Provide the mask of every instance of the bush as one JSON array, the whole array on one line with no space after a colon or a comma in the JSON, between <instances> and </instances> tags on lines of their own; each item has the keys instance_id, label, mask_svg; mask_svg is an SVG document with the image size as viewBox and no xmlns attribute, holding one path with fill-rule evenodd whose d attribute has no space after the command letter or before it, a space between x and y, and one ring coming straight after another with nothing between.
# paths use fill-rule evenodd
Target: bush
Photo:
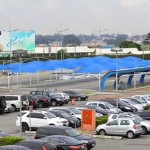
<instances>
[{"instance_id":1,"label":"bush","mask_svg":"<svg viewBox=\"0 0 150 150\"><path fill-rule=\"evenodd\" d=\"M144 105L144 110L146 110L150 109L150 105L146 105L145 107Z\"/></svg>"},{"instance_id":2,"label":"bush","mask_svg":"<svg viewBox=\"0 0 150 150\"><path fill-rule=\"evenodd\" d=\"M105 116L97 117L96 120L96 126L98 126L98 125L106 123L108 119L108 115L103 115Z\"/></svg>"},{"instance_id":3,"label":"bush","mask_svg":"<svg viewBox=\"0 0 150 150\"><path fill-rule=\"evenodd\" d=\"M12 145L25 139L15 136L6 136L1 138L0 139L0 146L8 145Z\"/></svg>"}]
</instances>

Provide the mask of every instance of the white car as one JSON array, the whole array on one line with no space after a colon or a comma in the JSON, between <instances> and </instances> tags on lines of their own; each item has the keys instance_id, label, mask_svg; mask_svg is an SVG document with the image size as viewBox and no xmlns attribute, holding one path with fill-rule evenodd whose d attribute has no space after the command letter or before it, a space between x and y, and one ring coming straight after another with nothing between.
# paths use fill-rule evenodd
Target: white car
<instances>
[{"instance_id":1,"label":"white car","mask_svg":"<svg viewBox=\"0 0 150 150\"><path fill-rule=\"evenodd\" d=\"M122 110L118 108L118 109L114 106L111 104L107 102L99 101L90 101L92 102L87 102L86 105L93 105L101 107L101 108L106 110L110 110L115 113L119 113L123 111Z\"/></svg>"},{"instance_id":2,"label":"white car","mask_svg":"<svg viewBox=\"0 0 150 150\"><path fill-rule=\"evenodd\" d=\"M64 99L64 103L66 103L67 104L70 100L70 96L69 95L65 93L59 93L61 92L57 93L58 94L60 94Z\"/></svg>"},{"instance_id":3,"label":"white car","mask_svg":"<svg viewBox=\"0 0 150 150\"><path fill-rule=\"evenodd\" d=\"M17 118L16 122L16 126L19 126L20 128L20 119L22 122L22 130L23 132L29 130L30 126L32 130L33 129L36 128L40 126L51 125L67 126L69 125L69 123L67 119L66 119L55 116L53 113L44 111L40 111L36 110L38 111L28 112L30 111L26 111L23 113L22 111L21 120L20 118L20 114Z\"/></svg>"},{"instance_id":4,"label":"white car","mask_svg":"<svg viewBox=\"0 0 150 150\"><path fill-rule=\"evenodd\" d=\"M127 104L135 107L137 111L143 111L144 110L143 105L142 105L139 103L135 101L134 101L130 98L120 98L119 100L123 101L123 102L127 103Z\"/></svg>"}]
</instances>

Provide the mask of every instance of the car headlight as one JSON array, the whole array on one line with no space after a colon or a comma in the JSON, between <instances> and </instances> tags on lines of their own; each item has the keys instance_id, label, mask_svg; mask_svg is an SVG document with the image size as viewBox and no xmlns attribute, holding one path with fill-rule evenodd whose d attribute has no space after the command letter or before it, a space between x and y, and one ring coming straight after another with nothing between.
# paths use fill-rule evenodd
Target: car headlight
<instances>
[{"instance_id":1,"label":"car headlight","mask_svg":"<svg viewBox=\"0 0 150 150\"><path fill-rule=\"evenodd\" d=\"M125 109L131 109L129 107L125 107Z\"/></svg>"},{"instance_id":2,"label":"car headlight","mask_svg":"<svg viewBox=\"0 0 150 150\"><path fill-rule=\"evenodd\" d=\"M57 100L62 100L59 98L57 98Z\"/></svg>"},{"instance_id":3,"label":"car headlight","mask_svg":"<svg viewBox=\"0 0 150 150\"><path fill-rule=\"evenodd\" d=\"M89 142L86 140L81 140L81 142L87 144Z\"/></svg>"}]
</instances>

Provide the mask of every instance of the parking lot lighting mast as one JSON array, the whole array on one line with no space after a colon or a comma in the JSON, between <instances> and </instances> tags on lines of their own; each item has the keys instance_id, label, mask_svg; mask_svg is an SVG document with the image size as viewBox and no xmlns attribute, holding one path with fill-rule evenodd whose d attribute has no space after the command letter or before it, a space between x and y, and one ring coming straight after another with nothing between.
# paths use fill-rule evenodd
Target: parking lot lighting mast
<instances>
[{"instance_id":1,"label":"parking lot lighting mast","mask_svg":"<svg viewBox=\"0 0 150 150\"><path fill-rule=\"evenodd\" d=\"M117 105L117 113L118 111L118 93L119 95L118 90L118 52L122 52L124 50L120 48L115 48L117 49L113 48L112 47L111 51L116 53L116 91Z\"/></svg>"}]
</instances>

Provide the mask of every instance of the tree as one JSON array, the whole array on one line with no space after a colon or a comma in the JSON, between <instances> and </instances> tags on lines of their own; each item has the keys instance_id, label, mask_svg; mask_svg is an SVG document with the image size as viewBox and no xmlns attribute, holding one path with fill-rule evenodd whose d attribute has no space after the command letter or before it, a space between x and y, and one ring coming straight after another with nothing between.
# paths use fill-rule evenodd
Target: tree
<instances>
[{"instance_id":1,"label":"tree","mask_svg":"<svg viewBox=\"0 0 150 150\"><path fill-rule=\"evenodd\" d=\"M81 44L81 40L80 42L79 38L72 34L68 35L65 35L64 38L64 45L80 45Z\"/></svg>"},{"instance_id":2,"label":"tree","mask_svg":"<svg viewBox=\"0 0 150 150\"><path fill-rule=\"evenodd\" d=\"M148 33L145 38L143 42L141 42L145 45L150 45L150 33Z\"/></svg>"},{"instance_id":3,"label":"tree","mask_svg":"<svg viewBox=\"0 0 150 150\"><path fill-rule=\"evenodd\" d=\"M141 45L134 42L132 41L128 41L127 40L123 41L120 45L120 48L138 48L136 49L141 50Z\"/></svg>"}]
</instances>

